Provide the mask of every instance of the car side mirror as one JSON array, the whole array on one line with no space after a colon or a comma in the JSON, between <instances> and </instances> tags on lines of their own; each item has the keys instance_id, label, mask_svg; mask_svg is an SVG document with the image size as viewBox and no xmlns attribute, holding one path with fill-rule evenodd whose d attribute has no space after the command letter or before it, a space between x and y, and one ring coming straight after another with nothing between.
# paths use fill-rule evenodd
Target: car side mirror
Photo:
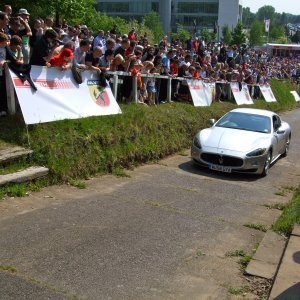
<instances>
[{"instance_id":1,"label":"car side mirror","mask_svg":"<svg viewBox=\"0 0 300 300\"><path fill-rule=\"evenodd\" d=\"M213 119L209 119L209 122L212 127L215 123L215 119L211 118Z\"/></svg>"}]
</instances>

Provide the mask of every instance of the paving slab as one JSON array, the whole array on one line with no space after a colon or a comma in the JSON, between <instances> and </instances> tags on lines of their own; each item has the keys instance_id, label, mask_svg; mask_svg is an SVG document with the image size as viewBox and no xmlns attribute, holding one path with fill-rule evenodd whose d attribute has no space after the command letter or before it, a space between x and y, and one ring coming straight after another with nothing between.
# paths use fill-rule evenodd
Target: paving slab
<instances>
[{"instance_id":1,"label":"paving slab","mask_svg":"<svg viewBox=\"0 0 300 300\"><path fill-rule=\"evenodd\" d=\"M40 167L34 166L36 167L31 167L24 170L9 174L3 175L0 176L0 186L3 185L10 183L21 183L48 175L49 169L44 167Z\"/></svg>"},{"instance_id":2,"label":"paving slab","mask_svg":"<svg viewBox=\"0 0 300 300\"><path fill-rule=\"evenodd\" d=\"M274 277L284 250L286 242L285 238L271 231L267 231L255 254L253 258L246 268L246 273L250 275L262 277L262 278L273 279Z\"/></svg>"},{"instance_id":3,"label":"paving slab","mask_svg":"<svg viewBox=\"0 0 300 300\"><path fill-rule=\"evenodd\" d=\"M282 300L286 299L291 300L300 300L300 237L291 235L289 242L287 247L281 264L270 295L269 300Z\"/></svg>"},{"instance_id":4,"label":"paving slab","mask_svg":"<svg viewBox=\"0 0 300 300\"><path fill-rule=\"evenodd\" d=\"M300 225L295 224L294 227L292 234L292 235L297 236L299 236L300 238Z\"/></svg>"},{"instance_id":5,"label":"paving slab","mask_svg":"<svg viewBox=\"0 0 300 300\"><path fill-rule=\"evenodd\" d=\"M33 151L29 149L24 148L19 146L13 146L11 147L7 147L0 149L0 163L6 163L8 162L33 153Z\"/></svg>"}]
</instances>

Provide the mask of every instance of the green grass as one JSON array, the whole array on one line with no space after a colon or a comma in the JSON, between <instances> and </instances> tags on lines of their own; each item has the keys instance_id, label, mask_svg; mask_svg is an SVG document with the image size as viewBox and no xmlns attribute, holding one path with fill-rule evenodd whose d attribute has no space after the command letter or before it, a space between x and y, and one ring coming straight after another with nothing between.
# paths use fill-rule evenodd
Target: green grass
<instances>
[{"instance_id":1,"label":"green grass","mask_svg":"<svg viewBox=\"0 0 300 300\"><path fill-rule=\"evenodd\" d=\"M268 231L267 230L266 226L261 224L257 224L249 223L248 224L244 224L244 226L252 229L258 230L264 232Z\"/></svg>"},{"instance_id":2,"label":"green grass","mask_svg":"<svg viewBox=\"0 0 300 300\"><path fill-rule=\"evenodd\" d=\"M274 204L270 204L270 205L268 204L262 205L270 209L284 210L284 209L286 206L286 204L280 203L276 203Z\"/></svg>"},{"instance_id":3,"label":"green grass","mask_svg":"<svg viewBox=\"0 0 300 300\"><path fill-rule=\"evenodd\" d=\"M0 265L0 270L12 272L10 273L16 273L17 271L17 269L13 267L5 265Z\"/></svg>"},{"instance_id":4,"label":"green grass","mask_svg":"<svg viewBox=\"0 0 300 300\"><path fill-rule=\"evenodd\" d=\"M228 290L229 293L233 295L240 295L248 291L249 289L249 287L247 286L244 286L240 287L230 287Z\"/></svg>"},{"instance_id":5,"label":"green grass","mask_svg":"<svg viewBox=\"0 0 300 300\"><path fill-rule=\"evenodd\" d=\"M282 234L289 235L292 231L295 223L300 224L300 187L294 194L292 200L288 203L284 209L282 214L272 227L274 231Z\"/></svg>"},{"instance_id":6,"label":"green grass","mask_svg":"<svg viewBox=\"0 0 300 300\"><path fill-rule=\"evenodd\" d=\"M215 103L209 107L195 107L189 104L172 102L173 103L152 107L139 106L135 104L121 105L123 114L119 115L84 118L76 120L66 120L28 126L30 146L34 152L30 159L33 164L46 166L50 171L48 183L53 184L86 179L97 174L114 174L118 176L128 176L124 170L133 168L141 164L151 161L157 161L162 158L175 153L183 153L183 149L190 148L192 138L197 131L209 125L208 119L213 118L218 119L226 112L238 106L230 102ZM25 126L21 116L17 115L12 117L0 118L0 143L15 143L28 146L28 139ZM283 82L274 80L271 83L273 91L278 101L277 103L268 103L260 100L250 107L269 109L278 112L292 109L299 106L294 100L289 91L294 88Z\"/></svg>"},{"instance_id":7,"label":"green grass","mask_svg":"<svg viewBox=\"0 0 300 300\"><path fill-rule=\"evenodd\" d=\"M245 254L244 250L236 250L232 251L229 251L225 253L225 256L230 257L244 257L246 256L246 252Z\"/></svg>"},{"instance_id":8,"label":"green grass","mask_svg":"<svg viewBox=\"0 0 300 300\"><path fill-rule=\"evenodd\" d=\"M83 182L78 180L71 180L69 181L70 185L71 185L80 189L86 189L87 187L86 183Z\"/></svg>"}]
</instances>

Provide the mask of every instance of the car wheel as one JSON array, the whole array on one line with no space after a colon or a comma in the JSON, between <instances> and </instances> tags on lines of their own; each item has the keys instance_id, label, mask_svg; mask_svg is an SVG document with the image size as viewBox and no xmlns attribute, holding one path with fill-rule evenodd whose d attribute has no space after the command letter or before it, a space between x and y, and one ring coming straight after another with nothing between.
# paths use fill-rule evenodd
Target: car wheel
<instances>
[{"instance_id":1,"label":"car wheel","mask_svg":"<svg viewBox=\"0 0 300 300\"><path fill-rule=\"evenodd\" d=\"M261 175L263 176L263 177L268 175L270 166L271 164L272 154L271 156L271 151L269 151L267 155L266 160L265 162L263 171Z\"/></svg>"},{"instance_id":2,"label":"car wheel","mask_svg":"<svg viewBox=\"0 0 300 300\"><path fill-rule=\"evenodd\" d=\"M286 141L285 147L284 151L282 155L284 157L286 157L289 151L290 142L291 138L291 136L289 136Z\"/></svg>"}]
</instances>

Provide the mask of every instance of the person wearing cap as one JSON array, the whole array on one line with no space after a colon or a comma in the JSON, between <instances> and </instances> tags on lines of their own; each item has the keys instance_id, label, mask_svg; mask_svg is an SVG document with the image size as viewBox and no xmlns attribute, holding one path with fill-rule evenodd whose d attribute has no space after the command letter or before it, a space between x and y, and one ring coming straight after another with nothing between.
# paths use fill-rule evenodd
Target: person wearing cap
<instances>
[{"instance_id":1,"label":"person wearing cap","mask_svg":"<svg viewBox=\"0 0 300 300\"><path fill-rule=\"evenodd\" d=\"M26 32L27 33L21 36L22 40L22 50L24 62L26 64L28 64L30 59L30 51L29 40L32 35L31 29L28 22L29 22L29 19L30 15L27 10L28 9L21 8L18 13L18 15L21 25L21 29L25 29Z\"/></svg>"},{"instance_id":2,"label":"person wearing cap","mask_svg":"<svg viewBox=\"0 0 300 300\"><path fill-rule=\"evenodd\" d=\"M30 64L33 65L46 66L46 62L50 60L53 55L53 52L58 45L55 41L58 37L58 35L55 30L49 29L47 30L46 30L43 36L39 39L35 45L32 50L32 56L31 54Z\"/></svg>"},{"instance_id":3,"label":"person wearing cap","mask_svg":"<svg viewBox=\"0 0 300 300\"><path fill-rule=\"evenodd\" d=\"M48 67L57 67L62 71L67 69L71 67L71 62L74 57L74 54L72 50L68 48L64 48L61 52L50 59L48 63L47 61L46 64Z\"/></svg>"}]
</instances>

